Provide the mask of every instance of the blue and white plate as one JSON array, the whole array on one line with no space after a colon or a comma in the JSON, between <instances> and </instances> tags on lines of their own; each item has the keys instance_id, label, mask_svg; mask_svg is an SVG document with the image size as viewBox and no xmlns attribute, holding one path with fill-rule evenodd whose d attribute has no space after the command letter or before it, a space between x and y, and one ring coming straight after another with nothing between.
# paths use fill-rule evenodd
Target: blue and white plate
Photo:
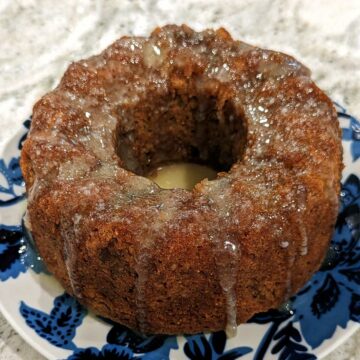
<instances>
[{"instance_id":1,"label":"blue and white plate","mask_svg":"<svg viewBox=\"0 0 360 360\"><path fill-rule=\"evenodd\" d=\"M52 276L47 273L37 255L23 233L21 221L26 205L23 181L19 165L19 154L30 124L30 120L25 121L23 127L16 138L12 139L0 153L0 309L9 322L26 341L49 359L127 359L208 359L214 360L251 359L306 360L324 357L355 332L360 322L360 162L360 123L343 108L337 105L339 117L343 131L344 167L340 210L329 253L322 267L290 302L281 309L259 314L246 324L239 326L236 338L227 339L224 332L179 336L160 336L144 337L120 325L103 320L90 313L66 293Z\"/></svg>"}]
</instances>

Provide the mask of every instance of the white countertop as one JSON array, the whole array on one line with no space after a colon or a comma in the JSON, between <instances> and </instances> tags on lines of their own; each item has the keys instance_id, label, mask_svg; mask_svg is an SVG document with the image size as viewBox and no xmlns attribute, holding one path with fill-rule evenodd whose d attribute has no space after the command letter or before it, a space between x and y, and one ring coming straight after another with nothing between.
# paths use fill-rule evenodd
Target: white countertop
<instances>
[{"instance_id":1,"label":"white countertop","mask_svg":"<svg viewBox=\"0 0 360 360\"><path fill-rule=\"evenodd\" d=\"M286 52L293 55L312 70L315 81L335 100L341 103L352 113L360 117L360 0L260 0L256 1L200 0L121 1L67 0L58 1L42 0L0 0L0 148L15 133L24 119L30 114L33 103L44 93L54 87L71 61L97 53L121 35L147 35L155 26L170 23L185 23L199 30L204 28L225 26L235 38L257 45ZM44 359L22 340L0 314L0 358L4 360L30 359L35 360ZM360 331L329 356L325 360L360 360Z\"/></svg>"}]
</instances>

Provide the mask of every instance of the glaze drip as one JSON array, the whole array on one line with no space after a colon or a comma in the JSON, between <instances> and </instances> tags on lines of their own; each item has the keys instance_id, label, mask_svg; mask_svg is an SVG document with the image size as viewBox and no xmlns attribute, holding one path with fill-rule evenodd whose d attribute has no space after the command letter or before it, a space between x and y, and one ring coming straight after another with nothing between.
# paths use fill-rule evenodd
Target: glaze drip
<instances>
[{"instance_id":1,"label":"glaze drip","mask_svg":"<svg viewBox=\"0 0 360 360\"><path fill-rule=\"evenodd\" d=\"M216 221L212 226L210 238L214 245L214 255L219 283L226 300L226 332L228 337L234 337L237 332L237 275L240 264L240 249L237 241L232 235L230 230L234 223L233 215L231 211L231 205L228 201L231 191L231 185L228 179L222 178L217 183L213 183L206 180L204 182L204 192L208 198L211 211L215 212Z\"/></svg>"},{"instance_id":2,"label":"glaze drip","mask_svg":"<svg viewBox=\"0 0 360 360\"><path fill-rule=\"evenodd\" d=\"M240 251L237 244L231 240L229 236L224 235L223 238L227 240L219 240L218 245L223 244L223 248L217 250L216 257L216 261L220 285L226 298L226 313L227 317L226 322L226 333L229 338L236 336L237 330L237 296L236 292L237 276L237 271L240 259Z\"/></svg>"},{"instance_id":3,"label":"glaze drip","mask_svg":"<svg viewBox=\"0 0 360 360\"><path fill-rule=\"evenodd\" d=\"M83 240L79 236L80 231L79 230L80 223L82 220L82 216L79 214L75 214L73 218L71 223L62 224L62 236L64 240L64 261L67 271L69 280L71 287L73 293L77 298L82 299L82 292L81 279L78 278L78 269L77 271L78 263L77 256L78 252L76 250L77 246Z\"/></svg>"},{"instance_id":4,"label":"glaze drip","mask_svg":"<svg viewBox=\"0 0 360 360\"><path fill-rule=\"evenodd\" d=\"M306 226L304 220L306 213L306 190L304 186L300 184L297 188L297 190L294 195L295 199L294 200L295 204L297 204L297 210L296 208L297 214L297 219L299 232L301 240L300 255L304 256L308 254L308 236Z\"/></svg>"}]
</instances>

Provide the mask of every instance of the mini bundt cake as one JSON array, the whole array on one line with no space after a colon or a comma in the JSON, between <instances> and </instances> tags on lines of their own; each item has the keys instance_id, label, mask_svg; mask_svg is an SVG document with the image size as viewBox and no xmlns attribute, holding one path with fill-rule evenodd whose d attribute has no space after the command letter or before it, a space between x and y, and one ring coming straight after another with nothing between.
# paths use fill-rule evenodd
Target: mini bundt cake
<instances>
[{"instance_id":1,"label":"mini bundt cake","mask_svg":"<svg viewBox=\"0 0 360 360\"><path fill-rule=\"evenodd\" d=\"M336 112L330 100L311 80L309 70L290 56L235 41L224 29L196 32L186 26L166 26L154 30L150 37L123 37L97 56L71 64L57 88L40 99L34 107L31 129L22 151L21 164L28 195L28 222L37 247L48 268L69 293L96 313L144 333L191 333L235 328L256 313L277 307L298 290L319 267L326 252L337 214L342 162L341 138ZM165 191L144 176L161 163L183 161L210 165L219 173L215 180L204 179L191 191L177 188Z\"/></svg>"}]
</instances>

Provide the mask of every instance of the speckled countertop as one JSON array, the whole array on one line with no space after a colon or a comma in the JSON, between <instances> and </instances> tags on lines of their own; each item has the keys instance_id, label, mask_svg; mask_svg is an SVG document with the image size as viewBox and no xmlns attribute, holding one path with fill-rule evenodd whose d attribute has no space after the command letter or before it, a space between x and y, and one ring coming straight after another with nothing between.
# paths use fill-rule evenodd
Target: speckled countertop
<instances>
[{"instance_id":1,"label":"speckled countertop","mask_svg":"<svg viewBox=\"0 0 360 360\"><path fill-rule=\"evenodd\" d=\"M0 148L16 131L22 122L31 112L31 108L36 99L55 86L68 64L73 60L97 53L121 35L130 34L144 35L149 33L153 27L167 23L186 23L199 30L206 27L226 27L234 37L264 47L275 49L292 54L312 69L314 79L332 98L345 105L352 114L360 115L360 0L261 0L257 1L199 0L122 1L66 0L59 1L41 0L1 0L0 8ZM26 359L38 360L43 358L20 338L0 314L0 358L5 360ZM329 356L325 360L360 360L360 331Z\"/></svg>"}]
</instances>

